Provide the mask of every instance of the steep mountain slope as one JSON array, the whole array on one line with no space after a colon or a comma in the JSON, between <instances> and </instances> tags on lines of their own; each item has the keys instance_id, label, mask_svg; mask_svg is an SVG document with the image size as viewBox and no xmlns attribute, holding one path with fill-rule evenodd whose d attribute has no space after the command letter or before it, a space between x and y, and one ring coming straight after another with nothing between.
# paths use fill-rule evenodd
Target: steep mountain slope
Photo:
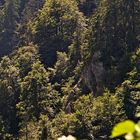
<instances>
[{"instance_id":1,"label":"steep mountain slope","mask_svg":"<svg viewBox=\"0 0 140 140\"><path fill-rule=\"evenodd\" d=\"M111 130L115 123L119 122L125 119L130 119L137 121L136 115L140 109L140 48L140 2L137 0L132 1L124 0L100 0L96 1L92 0L40 0L28 0L24 1L16 0L5 0L3 5L0 8L0 99L0 139L5 140L47 140L45 139L53 140L63 135L71 135L75 136L79 139L109 140Z\"/></svg>"}]
</instances>

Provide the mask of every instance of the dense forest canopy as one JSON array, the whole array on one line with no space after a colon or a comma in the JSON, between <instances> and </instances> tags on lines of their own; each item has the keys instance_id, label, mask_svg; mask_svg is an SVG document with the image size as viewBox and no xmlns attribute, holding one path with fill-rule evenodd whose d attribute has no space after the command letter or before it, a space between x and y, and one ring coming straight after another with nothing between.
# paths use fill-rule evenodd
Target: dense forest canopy
<instances>
[{"instance_id":1,"label":"dense forest canopy","mask_svg":"<svg viewBox=\"0 0 140 140\"><path fill-rule=\"evenodd\" d=\"M56 140L58 137L72 135L80 140L84 139L89 140L109 140L112 128L115 124L126 119L130 119L136 122L138 121L137 114L140 113L140 0L0 0L0 140Z\"/></svg>"}]
</instances>

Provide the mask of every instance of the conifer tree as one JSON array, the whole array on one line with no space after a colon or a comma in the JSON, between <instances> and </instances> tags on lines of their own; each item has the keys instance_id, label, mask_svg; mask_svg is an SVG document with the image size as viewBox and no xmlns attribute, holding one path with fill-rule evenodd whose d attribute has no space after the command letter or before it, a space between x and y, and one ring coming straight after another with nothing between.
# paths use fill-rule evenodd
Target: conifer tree
<instances>
[{"instance_id":1,"label":"conifer tree","mask_svg":"<svg viewBox=\"0 0 140 140\"><path fill-rule=\"evenodd\" d=\"M3 57L0 63L0 114L3 118L3 120L7 128L7 133L11 134L9 135L17 136L19 128L19 118L17 113L17 109L16 105L19 101L20 91L20 87L19 83L23 77L24 77L27 75L31 68L32 63L33 64L37 57L37 52L35 47L31 46L27 46L20 48L16 51L11 54L11 55Z\"/></svg>"},{"instance_id":2,"label":"conifer tree","mask_svg":"<svg viewBox=\"0 0 140 140\"><path fill-rule=\"evenodd\" d=\"M49 72L47 72L39 60L35 62L34 62L31 70L26 77L23 78L23 81L21 81L21 90L20 101L18 105L17 105L21 113L21 118L27 117L28 115L28 120L38 120L42 112L43 115L44 114L48 115L50 117L55 117L52 115L55 115L57 109L56 106L59 102L59 96L58 92L53 89L53 87L49 81ZM23 111L25 115L22 116L22 115Z\"/></svg>"},{"instance_id":3,"label":"conifer tree","mask_svg":"<svg viewBox=\"0 0 140 140\"><path fill-rule=\"evenodd\" d=\"M73 0L71 2L67 0L48 0L50 1L46 1L43 8L35 19L30 25L32 30L34 42L37 43L40 47L40 51L43 62L48 66L52 66L56 61L56 52L59 51L63 51L67 52L68 50L68 46L72 44L73 40L77 38L74 37L77 35L77 30L78 31L82 30L84 20L82 15L78 10L77 3ZM80 34L80 33L78 34L79 36Z\"/></svg>"},{"instance_id":4,"label":"conifer tree","mask_svg":"<svg viewBox=\"0 0 140 140\"><path fill-rule=\"evenodd\" d=\"M0 65L0 109L0 113L2 116L4 120L4 121L8 127L8 130L6 130L10 133L8 134L15 135L13 136L17 135L18 131L18 120L16 112L16 104L18 100L19 88L18 84L19 76L19 69L15 66L13 65L12 61L10 61L9 57L4 57L1 62Z\"/></svg>"},{"instance_id":5,"label":"conifer tree","mask_svg":"<svg viewBox=\"0 0 140 140\"><path fill-rule=\"evenodd\" d=\"M12 51L12 50L15 46L17 43L17 29L19 18L19 0L6 0L4 6L4 11L3 28L3 32L1 34L1 38L2 38L0 42L0 47L1 45L0 50L1 54L0 56L6 55L7 54Z\"/></svg>"},{"instance_id":6,"label":"conifer tree","mask_svg":"<svg viewBox=\"0 0 140 140\"><path fill-rule=\"evenodd\" d=\"M99 56L97 61L103 63L104 70L105 70L103 74L105 77L101 80L105 82L101 84L106 86L110 89L113 90L117 85L121 83L126 75L127 72L131 69L131 65L129 65L130 61L130 54L139 46L138 42L137 35L139 31L136 27L136 23L137 21L137 25L139 21L135 13L137 13L138 10L136 5L138 4L137 1L124 1L122 0L118 1L114 1L106 0L101 2L99 7L97 11L93 16L91 20L92 28L91 37L90 35L89 52L90 55L89 60L91 65L92 63L93 57L99 52ZM92 69L92 74L97 75ZM115 81L111 79L116 79Z\"/></svg>"},{"instance_id":7,"label":"conifer tree","mask_svg":"<svg viewBox=\"0 0 140 140\"><path fill-rule=\"evenodd\" d=\"M140 90L140 69L139 65L140 57L140 49L137 49L135 53L132 56L132 63L133 67L132 71L128 73L128 77L122 84L118 89L116 92L116 94L117 94L123 98L124 98L124 106L125 112L128 118L133 120L137 120L136 119L137 114L140 112L140 94L139 96Z\"/></svg>"}]
</instances>

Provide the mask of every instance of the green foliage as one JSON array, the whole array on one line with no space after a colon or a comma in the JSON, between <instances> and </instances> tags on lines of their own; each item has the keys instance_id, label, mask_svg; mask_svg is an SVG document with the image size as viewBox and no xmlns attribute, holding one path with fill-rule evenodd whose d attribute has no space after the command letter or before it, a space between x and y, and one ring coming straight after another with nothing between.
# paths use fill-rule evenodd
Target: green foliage
<instances>
[{"instance_id":1,"label":"green foliage","mask_svg":"<svg viewBox=\"0 0 140 140\"><path fill-rule=\"evenodd\" d=\"M1 57L8 54L12 52L13 46L14 48L17 43L17 30L19 18L19 0L6 0L4 4L3 13L4 11L3 20L1 21L2 23L2 29L0 43L1 48L0 49L0 57Z\"/></svg>"},{"instance_id":2,"label":"green foliage","mask_svg":"<svg viewBox=\"0 0 140 140\"><path fill-rule=\"evenodd\" d=\"M139 76L140 78L139 73L140 75L139 70L137 63L138 64L140 54L139 53L139 49L134 53L136 54L132 55L132 64L134 68L131 72L128 73L128 78L124 81L120 87L116 92L118 94L122 94L120 95L125 97L123 97L124 99L124 106L126 114L128 117L128 118L133 120L135 117L138 112L139 114L140 109L139 102L140 97L139 92L140 92L139 85L140 81Z\"/></svg>"},{"instance_id":3,"label":"green foliage","mask_svg":"<svg viewBox=\"0 0 140 140\"><path fill-rule=\"evenodd\" d=\"M140 39L140 2L137 0L130 1L126 0L99 0L95 2L94 0L28 0L0 0L0 57L5 56L0 59L0 139L5 140L12 140L16 139L27 140L31 139L36 140L57 139L58 137L66 139L74 139L66 136L72 135L80 139L110 139L110 132L115 123L123 122L114 127L113 137L123 135L131 131L131 134L126 135L127 140L139 136L139 124L134 124L130 121L122 122L125 118L137 122L136 114L140 112L140 51L139 47ZM93 6L97 6L95 12ZM133 124L133 130L130 128ZM128 124L130 126L127 130ZM8 54L8 56L3 55Z\"/></svg>"},{"instance_id":4,"label":"green foliage","mask_svg":"<svg viewBox=\"0 0 140 140\"><path fill-rule=\"evenodd\" d=\"M78 36L78 41L81 37L79 36L81 36L80 32L82 32L84 28L83 28L85 20L82 15L78 10L77 4L74 0L70 1L66 0L49 0L48 2L47 0L43 7L40 11L38 15L33 22L30 22L30 24L31 30L33 34L34 42L38 44L41 48L40 49L41 55L42 53L43 60L48 59L44 62L48 64L48 66L52 66L56 61L56 51L66 51L68 50L68 46L72 44L75 38L75 42L76 40L76 36ZM44 54L44 52L49 55L45 56Z\"/></svg>"},{"instance_id":5,"label":"green foliage","mask_svg":"<svg viewBox=\"0 0 140 140\"><path fill-rule=\"evenodd\" d=\"M135 125L133 121L128 120L117 124L113 129L112 134L112 138L117 137L123 135L127 133L134 133L135 129Z\"/></svg>"},{"instance_id":6,"label":"green foliage","mask_svg":"<svg viewBox=\"0 0 140 140\"><path fill-rule=\"evenodd\" d=\"M0 109L1 107L0 113L4 119L4 121L8 122L9 127L7 131L8 131L15 134L18 129L18 121L16 115L16 104L18 97L18 87L19 73L19 69L13 65L8 57L4 57L0 64L0 97Z\"/></svg>"},{"instance_id":7,"label":"green foliage","mask_svg":"<svg viewBox=\"0 0 140 140\"><path fill-rule=\"evenodd\" d=\"M57 61L55 65L55 76L57 80L58 78L58 82L60 79L64 79L68 77L68 71L70 64L68 56L65 52L57 52Z\"/></svg>"},{"instance_id":8,"label":"green foliage","mask_svg":"<svg viewBox=\"0 0 140 140\"><path fill-rule=\"evenodd\" d=\"M40 62L39 60L32 65L32 69L31 70L25 78L24 76L23 82L22 80L20 84L21 86L21 90L20 101L17 106L21 111L22 115L29 120L34 118L37 119L40 117L40 113L44 114L48 114L48 116L53 117L53 116L55 113L57 104L59 103L59 98L58 100L59 95L57 91L53 90L53 86L49 82L49 73L48 73Z\"/></svg>"},{"instance_id":9,"label":"green foliage","mask_svg":"<svg viewBox=\"0 0 140 140\"><path fill-rule=\"evenodd\" d=\"M22 48L21 48L16 51L9 56L9 57L7 56L3 57L0 64L0 109L1 107L0 113L4 119L4 122L8 125L7 132L8 134L8 132L12 134L17 135L19 127L18 124L19 123L18 121L16 105L19 101L20 91L20 87L19 82L24 75L30 70L31 65L35 59L37 54L37 53L36 49L32 46L32 47L27 46Z\"/></svg>"},{"instance_id":10,"label":"green foliage","mask_svg":"<svg viewBox=\"0 0 140 140\"><path fill-rule=\"evenodd\" d=\"M63 135L68 135L70 134L78 136L81 126L82 128L81 123L76 116L77 115L73 113L71 114L65 114L65 112L60 112L52 122L51 121L50 131L52 139L55 139Z\"/></svg>"},{"instance_id":11,"label":"green foliage","mask_svg":"<svg viewBox=\"0 0 140 140\"><path fill-rule=\"evenodd\" d=\"M133 121L127 120L126 121L119 123L115 125L112 131L112 136L113 138L124 135L125 133L125 139L128 140L139 140L140 138L140 123L139 121L136 125Z\"/></svg>"},{"instance_id":12,"label":"green foliage","mask_svg":"<svg viewBox=\"0 0 140 140\"><path fill-rule=\"evenodd\" d=\"M139 45L137 42L137 32L139 35L139 29L133 30L135 26L135 21L139 21L135 14L134 13L138 10L136 5L138 4L137 1L132 1L129 3L128 1L122 0L118 1L118 0L113 1L107 0L103 0L105 1L101 1L101 3L97 11L93 16L91 20L92 28L92 32L90 36L89 51L90 56L89 59L90 63L92 63L92 56L93 58L95 52L99 51L101 52L101 56L98 61L103 62L104 67L105 71L104 76L105 74L104 81L105 86L112 90L123 81L125 76L127 72L129 72L131 68L130 61L130 55L135 49L139 47ZM116 79L117 80L112 80L112 79Z\"/></svg>"},{"instance_id":13,"label":"green foliage","mask_svg":"<svg viewBox=\"0 0 140 140\"><path fill-rule=\"evenodd\" d=\"M24 46L13 52L10 57L11 57L12 61L16 67L20 68L20 77L22 77L26 76L31 69L32 64L39 58L38 49L37 51L37 46L36 46L32 44L31 44L27 46Z\"/></svg>"},{"instance_id":14,"label":"green foliage","mask_svg":"<svg viewBox=\"0 0 140 140\"><path fill-rule=\"evenodd\" d=\"M19 135L20 140L30 139L39 140L37 139L43 140L48 138L48 131L47 126L48 128L48 122L49 120L47 116L45 115L41 115L39 119L39 121L32 121L26 122L26 125L21 127L23 128L21 129L20 130L20 137Z\"/></svg>"},{"instance_id":15,"label":"green foliage","mask_svg":"<svg viewBox=\"0 0 140 140\"><path fill-rule=\"evenodd\" d=\"M12 140L12 137L9 133L8 135L7 129L3 120L1 116L0 117L0 139L5 140Z\"/></svg>"},{"instance_id":16,"label":"green foliage","mask_svg":"<svg viewBox=\"0 0 140 140\"><path fill-rule=\"evenodd\" d=\"M121 104L121 100L120 100L114 95L110 95L107 91L102 97L98 97L94 99L92 96L82 97L78 99L75 103L75 109L76 113L85 126L87 130L87 132L91 135L98 139L101 137L107 138L108 137L112 127L114 126L114 124L120 120L126 119L125 118L125 113L122 108L123 104Z\"/></svg>"}]
</instances>

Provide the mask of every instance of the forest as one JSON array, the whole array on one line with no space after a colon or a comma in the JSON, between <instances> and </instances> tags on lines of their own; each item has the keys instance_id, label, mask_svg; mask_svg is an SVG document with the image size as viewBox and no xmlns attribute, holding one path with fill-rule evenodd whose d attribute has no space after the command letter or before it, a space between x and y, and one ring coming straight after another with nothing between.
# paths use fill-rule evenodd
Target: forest
<instances>
[{"instance_id":1,"label":"forest","mask_svg":"<svg viewBox=\"0 0 140 140\"><path fill-rule=\"evenodd\" d=\"M60 137L70 135L75 137L79 140L125 140L121 137L111 139L111 132L115 124L127 120L131 120L136 123L140 120L140 28L140 0L0 0L0 140L56 140Z\"/></svg>"}]
</instances>

